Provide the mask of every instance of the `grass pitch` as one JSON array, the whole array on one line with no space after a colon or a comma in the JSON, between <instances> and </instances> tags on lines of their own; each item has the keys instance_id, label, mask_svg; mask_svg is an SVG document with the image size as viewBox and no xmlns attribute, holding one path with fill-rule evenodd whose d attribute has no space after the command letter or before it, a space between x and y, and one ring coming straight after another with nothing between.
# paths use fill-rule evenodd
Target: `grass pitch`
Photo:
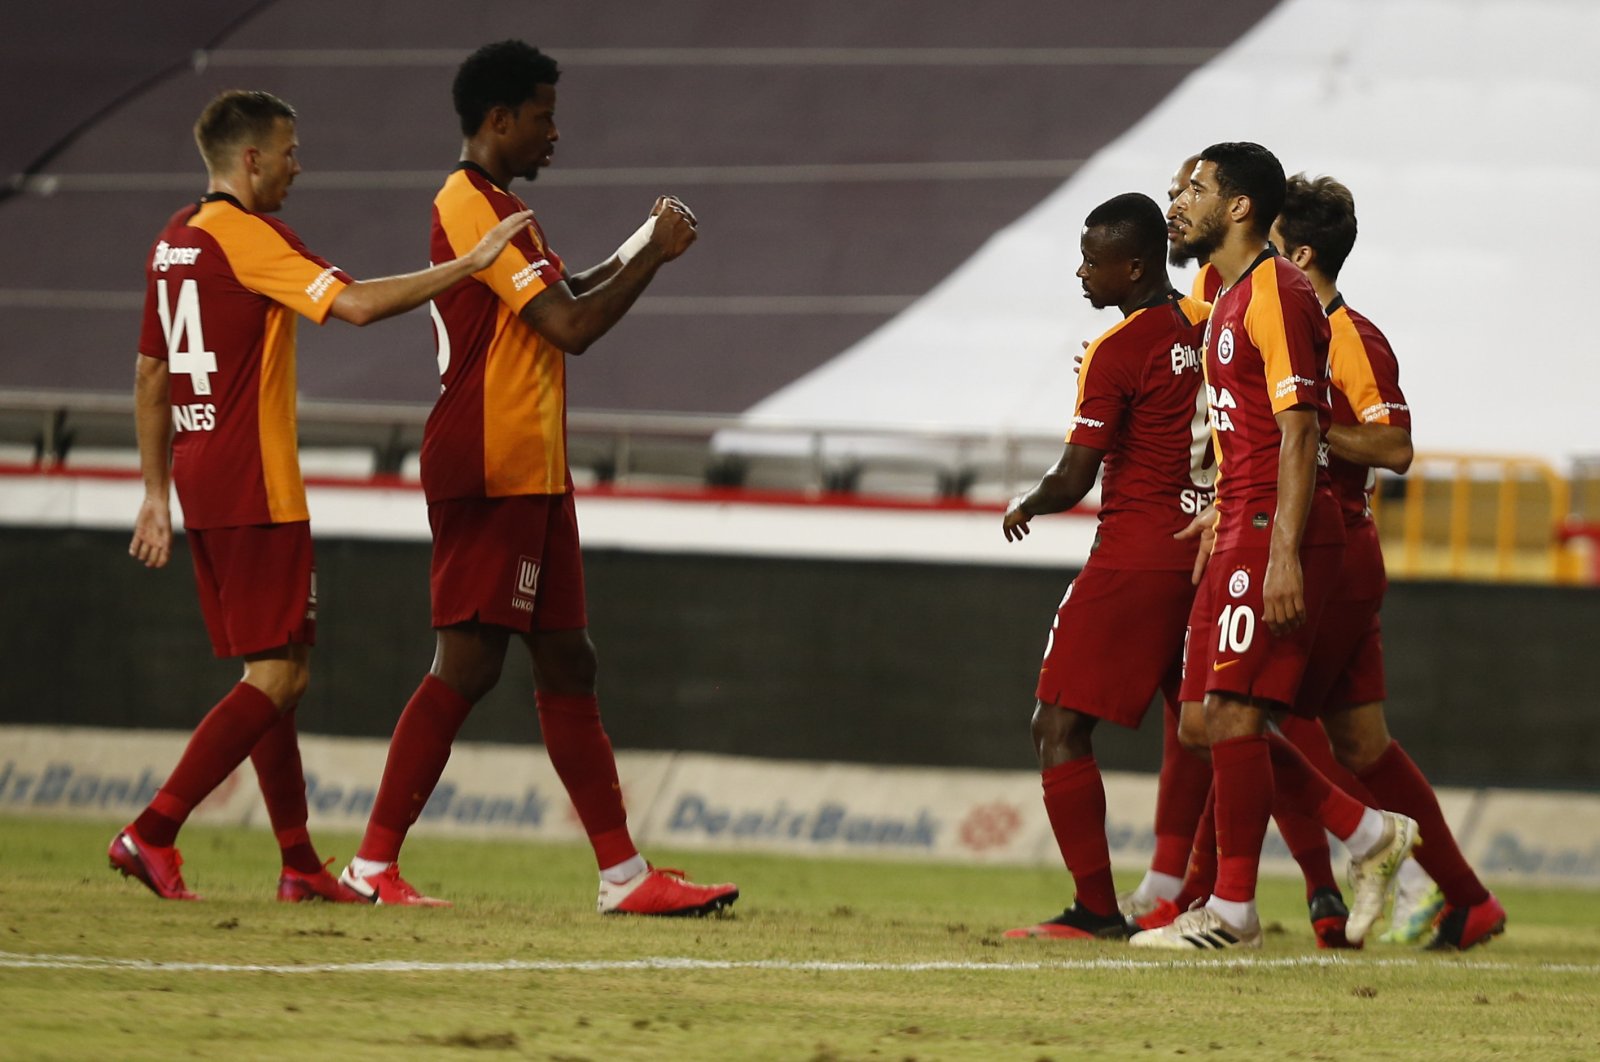
<instances>
[{"instance_id":1,"label":"grass pitch","mask_svg":"<svg viewBox=\"0 0 1600 1062\"><path fill-rule=\"evenodd\" d=\"M791 859L758 855L650 853L659 863L687 866L699 880L738 880L744 893L732 917L685 921L603 918L593 913L594 868L587 848L415 839L407 845L405 872L422 890L457 901L449 911L274 903L277 862L269 834L255 830L186 829L186 878L206 903L165 903L105 868L104 848L119 824L0 819L0 1059L551 1059L1041 1060L1205 1057L1340 1060L1592 1059L1600 1057L1600 932L1592 893L1499 889L1511 919L1506 937L1461 957L1375 944L1357 955L1316 952L1297 883L1271 880L1260 897L1269 940L1263 952L1168 958L1109 944L1001 940L1003 930L1055 914L1071 897L1065 871ZM319 837L326 853L349 854L354 837Z\"/></svg>"}]
</instances>

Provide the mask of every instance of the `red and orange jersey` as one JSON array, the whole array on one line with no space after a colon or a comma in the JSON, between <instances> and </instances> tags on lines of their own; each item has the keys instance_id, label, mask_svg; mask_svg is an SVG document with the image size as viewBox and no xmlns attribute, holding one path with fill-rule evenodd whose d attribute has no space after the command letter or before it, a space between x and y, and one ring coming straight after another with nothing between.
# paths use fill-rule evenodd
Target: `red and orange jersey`
<instances>
[{"instance_id":1,"label":"red and orange jersey","mask_svg":"<svg viewBox=\"0 0 1600 1062\"><path fill-rule=\"evenodd\" d=\"M537 295L564 278L564 267L536 223L517 235L490 267L456 284L432 302L442 391L426 424L421 459L423 487L428 500L564 493L567 489L565 353L523 321L519 313ZM431 259L436 265L468 253L500 219L527 208L518 197L497 186L480 167L464 162L448 178L433 202Z\"/></svg>"},{"instance_id":2,"label":"red and orange jersey","mask_svg":"<svg viewBox=\"0 0 1600 1062\"><path fill-rule=\"evenodd\" d=\"M1188 570L1195 560L1194 542L1173 539L1211 499L1212 474L1199 354L1209 305L1173 292L1165 299L1134 311L1091 344L1081 366L1072 426L1065 441L1105 452L1101 481L1100 525L1092 561L1099 566L1129 569Z\"/></svg>"},{"instance_id":3,"label":"red and orange jersey","mask_svg":"<svg viewBox=\"0 0 1600 1062\"><path fill-rule=\"evenodd\" d=\"M1220 275L1214 266L1208 262L1202 265L1194 280L1192 287L1192 298L1208 303L1215 303L1223 285Z\"/></svg>"},{"instance_id":4,"label":"red and orange jersey","mask_svg":"<svg viewBox=\"0 0 1600 1062\"><path fill-rule=\"evenodd\" d=\"M1329 325L1318 297L1303 273L1268 247L1232 286L1223 291L1213 309L1206 333L1204 367L1217 465L1218 549L1265 544L1276 509L1281 436L1276 414L1298 407L1314 409L1324 435L1330 422L1328 359ZM1343 541L1343 527L1329 486L1325 444L1319 448L1316 490L1302 545Z\"/></svg>"},{"instance_id":5,"label":"red and orange jersey","mask_svg":"<svg viewBox=\"0 0 1600 1062\"><path fill-rule=\"evenodd\" d=\"M298 459L296 405L296 313L321 324L351 277L309 252L286 224L246 210L231 196L213 193L177 212L160 232L146 268L147 286L139 353L168 362L174 435L171 469L187 527L199 529L303 521L309 518Z\"/></svg>"},{"instance_id":6,"label":"red and orange jersey","mask_svg":"<svg viewBox=\"0 0 1600 1062\"><path fill-rule=\"evenodd\" d=\"M1341 295L1329 305L1327 313L1331 329L1330 357L1332 420L1334 424L1388 424L1411 431L1411 413L1399 384L1399 364L1385 335L1363 315L1349 308ZM1376 480L1374 469L1332 456L1329 471L1348 525L1370 518L1369 497Z\"/></svg>"}]
</instances>

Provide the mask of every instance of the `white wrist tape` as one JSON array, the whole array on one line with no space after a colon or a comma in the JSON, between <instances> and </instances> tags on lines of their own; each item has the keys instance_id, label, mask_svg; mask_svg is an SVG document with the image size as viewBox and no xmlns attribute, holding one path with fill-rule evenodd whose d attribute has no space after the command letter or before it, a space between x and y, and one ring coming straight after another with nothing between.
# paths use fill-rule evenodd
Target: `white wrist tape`
<instances>
[{"instance_id":1,"label":"white wrist tape","mask_svg":"<svg viewBox=\"0 0 1600 1062\"><path fill-rule=\"evenodd\" d=\"M634 256L646 246L651 237L658 215L652 215L616 250L616 255L625 266Z\"/></svg>"}]
</instances>

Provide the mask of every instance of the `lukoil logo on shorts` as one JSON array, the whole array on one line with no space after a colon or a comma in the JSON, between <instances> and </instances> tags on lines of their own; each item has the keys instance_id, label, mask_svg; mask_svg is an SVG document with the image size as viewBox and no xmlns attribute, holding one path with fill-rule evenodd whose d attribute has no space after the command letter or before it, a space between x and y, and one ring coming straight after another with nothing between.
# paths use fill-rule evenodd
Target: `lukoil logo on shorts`
<instances>
[{"instance_id":1,"label":"lukoil logo on shorts","mask_svg":"<svg viewBox=\"0 0 1600 1062\"><path fill-rule=\"evenodd\" d=\"M533 559L525 555L519 557L518 561L515 588L512 599L512 607L520 611L531 612L534 606L539 574L539 564Z\"/></svg>"}]
</instances>

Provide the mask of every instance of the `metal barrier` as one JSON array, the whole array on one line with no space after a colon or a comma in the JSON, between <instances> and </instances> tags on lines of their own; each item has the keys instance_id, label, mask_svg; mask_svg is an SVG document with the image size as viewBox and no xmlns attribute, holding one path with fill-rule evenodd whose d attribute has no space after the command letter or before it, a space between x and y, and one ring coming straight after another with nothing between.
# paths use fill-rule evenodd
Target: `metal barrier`
<instances>
[{"instance_id":1,"label":"metal barrier","mask_svg":"<svg viewBox=\"0 0 1600 1062\"><path fill-rule=\"evenodd\" d=\"M568 415L569 463L602 484L668 480L719 487L766 487L807 492L882 492L956 498L975 492L993 500L1030 483L1060 455L1060 437L952 431L931 427L912 431L850 424L751 422L736 415L701 415L572 409ZM0 391L0 442L32 457L12 462L57 467L67 464L76 448L135 448L132 395L55 391ZM419 449L429 405L302 400L297 408L300 446L361 448L376 455L372 467L378 474L399 474Z\"/></svg>"},{"instance_id":2,"label":"metal barrier","mask_svg":"<svg viewBox=\"0 0 1600 1062\"><path fill-rule=\"evenodd\" d=\"M1391 575L1404 578L1486 579L1503 582L1520 581L1567 583L1595 582L1595 574L1587 570L1573 525L1571 483L1544 460L1522 456L1429 453L1417 455L1406 477L1382 476L1374 496L1374 508L1384 540L1391 546L1386 552ZM1400 513L1389 515L1395 505Z\"/></svg>"},{"instance_id":3,"label":"metal barrier","mask_svg":"<svg viewBox=\"0 0 1600 1062\"><path fill-rule=\"evenodd\" d=\"M841 492L997 502L1034 480L1061 452L1056 436L874 428L862 425L753 423L736 416L573 410L568 418L570 463L594 482L625 485L658 482L817 494ZM1417 455L1407 477L1380 476L1373 500L1391 572L1396 577L1600 584L1600 520L1595 512L1574 513L1574 484L1543 460L1531 457L1432 453ZM0 441L33 453L32 463L53 468L67 462L75 447L134 447L132 396L68 392L0 392ZM302 446L364 449L376 455L371 467L381 474L400 474L419 448L429 405L301 401L299 425ZM1580 461L1574 464L1584 499L1599 479Z\"/></svg>"}]
</instances>

